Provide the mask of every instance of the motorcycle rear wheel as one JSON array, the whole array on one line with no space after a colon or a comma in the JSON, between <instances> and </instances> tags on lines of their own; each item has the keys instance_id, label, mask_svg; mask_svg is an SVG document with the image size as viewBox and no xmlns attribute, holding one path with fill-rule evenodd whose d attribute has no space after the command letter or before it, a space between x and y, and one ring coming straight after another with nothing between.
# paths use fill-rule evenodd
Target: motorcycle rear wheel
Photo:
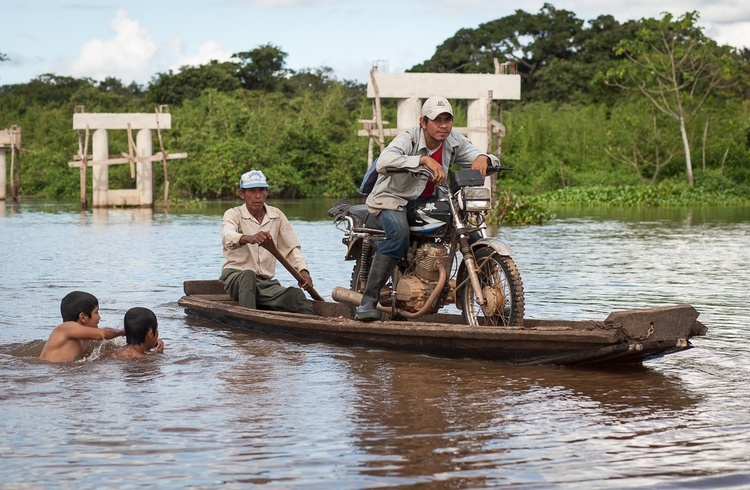
<instances>
[{"instance_id":1,"label":"motorcycle rear wheel","mask_svg":"<svg viewBox=\"0 0 750 490\"><path fill-rule=\"evenodd\" d=\"M360 277L361 273L362 266L361 261L363 260L358 256L353 267L352 273L350 281L350 288L351 290L359 293L363 293L366 285L367 280L367 276Z\"/></svg>"},{"instance_id":2,"label":"motorcycle rear wheel","mask_svg":"<svg viewBox=\"0 0 750 490\"><path fill-rule=\"evenodd\" d=\"M484 247L475 251L475 259L477 263L479 281L488 304L484 307L476 302L476 295L466 272L458 278L460 302L464 322L471 326L519 326L523 325L524 307L524 296L522 280L515 264L511 257L501 255L489 247Z\"/></svg>"}]
</instances>

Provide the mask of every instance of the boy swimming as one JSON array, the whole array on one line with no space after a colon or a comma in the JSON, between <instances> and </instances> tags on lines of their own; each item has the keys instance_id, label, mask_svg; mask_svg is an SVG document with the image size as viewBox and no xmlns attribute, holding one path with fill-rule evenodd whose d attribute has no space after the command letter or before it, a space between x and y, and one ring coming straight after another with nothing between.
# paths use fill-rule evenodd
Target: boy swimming
<instances>
[{"instance_id":1,"label":"boy swimming","mask_svg":"<svg viewBox=\"0 0 750 490\"><path fill-rule=\"evenodd\" d=\"M158 353L163 352L164 344L162 340L158 338L158 324L156 316L150 309L141 307L134 307L127 311L124 318L124 327L127 345L120 348L111 355L119 359L140 359L148 357L146 353L152 349Z\"/></svg>"},{"instance_id":2,"label":"boy swimming","mask_svg":"<svg viewBox=\"0 0 750 490\"><path fill-rule=\"evenodd\" d=\"M125 330L121 330L103 327L99 329L98 325L101 318L99 314L99 303L96 297L89 293L80 291L73 291L65 296L61 302L61 311L63 322L53 329L39 357L42 360L53 362L70 362L77 358L96 340L106 340L125 335Z\"/></svg>"}]
</instances>

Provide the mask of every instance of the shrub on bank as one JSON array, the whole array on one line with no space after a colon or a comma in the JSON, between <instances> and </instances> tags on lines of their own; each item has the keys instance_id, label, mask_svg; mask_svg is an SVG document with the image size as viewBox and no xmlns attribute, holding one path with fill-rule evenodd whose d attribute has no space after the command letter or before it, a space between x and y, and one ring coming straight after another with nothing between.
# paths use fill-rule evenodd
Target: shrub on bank
<instances>
[{"instance_id":1,"label":"shrub on bank","mask_svg":"<svg viewBox=\"0 0 750 490\"><path fill-rule=\"evenodd\" d=\"M747 205L750 200L750 191L747 187L734 185L719 177L714 176L698 183L692 188L686 183L669 180L652 186L640 185L569 187L548 192L530 198L531 202L543 205L610 206L621 207L707 205Z\"/></svg>"}]
</instances>

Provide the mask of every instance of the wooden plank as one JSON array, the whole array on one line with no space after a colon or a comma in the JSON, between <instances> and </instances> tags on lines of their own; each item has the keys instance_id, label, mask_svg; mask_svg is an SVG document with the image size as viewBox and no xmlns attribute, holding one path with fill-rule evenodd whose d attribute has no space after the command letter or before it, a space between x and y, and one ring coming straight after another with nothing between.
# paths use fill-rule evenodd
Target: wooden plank
<instances>
[{"instance_id":1,"label":"wooden plank","mask_svg":"<svg viewBox=\"0 0 750 490\"><path fill-rule=\"evenodd\" d=\"M184 281L183 288L184 293L189 296L193 295L214 294L220 294L225 293L222 283L218 280L196 280Z\"/></svg>"},{"instance_id":2,"label":"wooden plank","mask_svg":"<svg viewBox=\"0 0 750 490\"><path fill-rule=\"evenodd\" d=\"M364 124L366 128L367 127L377 127L377 121L370 119L358 119L358 122ZM385 125L389 124L389 121L381 121L382 124Z\"/></svg>"},{"instance_id":3,"label":"wooden plank","mask_svg":"<svg viewBox=\"0 0 750 490\"><path fill-rule=\"evenodd\" d=\"M107 160L91 161L87 160L87 166L108 165L113 165L130 163L130 159L125 157L120 158L111 158ZM143 162L147 162L162 161L162 152L158 152L148 157L136 157L136 161ZM186 153L167 153L166 160L187 158L188 154ZM81 167L80 157L76 157L75 161L68 162L69 167Z\"/></svg>"},{"instance_id":4,"label":"wooden plank","mask_svg":"<svg viewBox=\"0 0 750 490\"><path fill-rule=\"evenodd\" d=\"M687 304L640 310L631 310L611 313L605 320L605 324L611 324L620 325L628 335L635 339L651 340L649 341L678 338L687 338L691 336L692 328L699 315L695 308Z\"/></svg>"}]
</instances>

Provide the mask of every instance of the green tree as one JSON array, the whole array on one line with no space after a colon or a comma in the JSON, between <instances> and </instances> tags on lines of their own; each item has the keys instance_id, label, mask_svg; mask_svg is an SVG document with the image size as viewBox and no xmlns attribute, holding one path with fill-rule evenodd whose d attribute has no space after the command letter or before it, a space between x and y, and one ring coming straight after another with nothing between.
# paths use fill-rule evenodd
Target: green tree
<instances>
[{"instance_id":1,"label":"green tree","mask_svg":"<svg viewBox=\"0 0 750 490\"><path fill-rule=\"evenodd\" d=\"M271 44L264 44L253 50L236 53L231 57L239 60L238 65L237 74L243 87L247 89L273 90L277 88L281 80L292 72L284 68L287 53L283 51L278 47Z\"/></svg>"},{"instance_id":2,"label":"green tree","mask_svg":"<svg viewBox=\"0 0 750 490\"><path fill-rule=\"evenodd\" d=\"M674 19L672 15L667 13L660 19L643 19L634 40L624 39L617 45L617 53L624 56L624 60L606 73L607 82L625 91L637 93L645 97L660 111L675 120L678 124L686 161L686 172L688 184L693 187L694 181L690 147L690 140L687 130L687 119L696 115L714 92L731 85L730 73L734 61L727 46L718 46L716 42L703 35L702 29L696 25L699 15L694 10Z\"/></svg>"},{"instance_id":3,"label":"green tree","mask_svg":"<svg viewBox=\"0 0 750 490\"><path fill-rule=\"evenodd\" d=\"M608 139L605 153L615 161L632 168L642 184L648 181L648 185L654 186L661 171L680 154L680 144L678 138L670 138L664 129L666 116L654 108L647 100L638 100L625 104L618 104L610 111L610 120L613 130L608 132Z\"/></svg>"},{"instance_id":4,"label":"green tree","mask_svg":"<svg viewBox=\"0 0 750 490\"><path fill-rule=\"evenodd\" d=\"M143 92L143 88L134 82L127 86L124 85L119 79L112 77L107 77L96 85L98 89L104 92L116 94L124 96L138 96Z\"/></svg>"},{"instance_id":5,"label":"green tree","mask_svg":"<svg viewBox=\"0 0 750 490\"><path fill-rule=\"evenodd\" d=\"M737 69L735 76L737 83L735 87L736 96L741 100L750 100L750 48L744 47L735 50L734 55L737 65Z\"/></svg>"},{"instance_id":6,"label":"green tree","mask_svg":"<svg viewBox=\"0 0 750 490\"><path fill-rule=\"evenodd\" d=\"M409 71L422 72L494 73L494 59L501 61L515 61L518 65L518 69L527 89L534 89L536 73L552 59L567 59L575 53L574 41L581 31L583 22L570 11L557 9L546 2L537 14L531 14L519 9L513 14L481 25L476 29L462 29L439 46L431 59L413 67Z\"/></svg>"},{"instance_id":7,"label":"green tree","mask_svg":"<svg viewBox=\"0 0 750 490\"><path fill-rule=\"evenodd\" d=\"M207 64L196 66L184 66L175 74L171 69L166 73L160 73L153 77L148 87L148 97L153 103L162 104L179 105L184 101L197 98L204 90L211 88L221 92L230 92L240 88L240 82L236 75L238 64L233 62L220 62L213 60Z\"/></svg>"},{"instance_id":8,"label":"green tree","mask_svg":"<svg viewBox=\"0 0 750 490\"><path fill-rule=\"evenodd\" d=\"M34 104L46 105L50 108L56 108L70 102L73 94L83 87L91 87L96 84L93 80L86 78L79 79L51 74L44 74L32 80L28 83L0 87L0 93L3 97L2 105L9 104L22 110L22 108Z\"/></svg>"},{"instance_id":9,"label":"green tree","mask_svg":"<svg viewBox=\"0 0 750 490\"><path fill-rule=\"evenodd\" d=\"M638 23L632 20L622 24L609 15L603 15L587 22L587 26L579 31L573 40L571 48L573 53L563 58L552 58L537 72L534 92L530 97L536 100L584 103L605 103L610 106L614 105L621 96L618 92L596 79L600 72L609 64L622 58L615 53L615 48L621 40L634 38ZM526 93L523 99L527 99Z\"/></svg>"}]
</instances>

